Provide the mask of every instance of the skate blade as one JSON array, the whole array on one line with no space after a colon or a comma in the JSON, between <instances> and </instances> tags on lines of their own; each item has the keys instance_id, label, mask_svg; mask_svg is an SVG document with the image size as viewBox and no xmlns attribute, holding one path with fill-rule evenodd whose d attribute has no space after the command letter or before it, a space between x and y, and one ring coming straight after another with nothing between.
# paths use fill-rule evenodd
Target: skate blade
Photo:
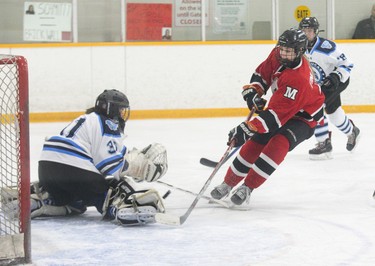
<instances>
[{"instance_id":1,"label":"skate blade","mask_svg":"<svg viewBox=\"0 0 375 266\"><path fill-rule=\"evenodd\" d=\"M245 203L241 205L235 205L234 203L221 200L214 200L214 199L209 201L210 204L217 204L215 205L220 206L231 210L246 211L250 210L251 208L249 204Z\"/></svg>"},{"instance_id":2,"label":"skate blade","mask_svg":"<svg viewBox=\"0 0 375 266\"><path fill-rule=\"evenodd\" d=\"M309 159L312 160L317 160L315 161L322 160L329 160L333 159L332 152L326 152L328 153L323 153L318 155L314 154L309 154Z\"/></svg>"}]
</instances>

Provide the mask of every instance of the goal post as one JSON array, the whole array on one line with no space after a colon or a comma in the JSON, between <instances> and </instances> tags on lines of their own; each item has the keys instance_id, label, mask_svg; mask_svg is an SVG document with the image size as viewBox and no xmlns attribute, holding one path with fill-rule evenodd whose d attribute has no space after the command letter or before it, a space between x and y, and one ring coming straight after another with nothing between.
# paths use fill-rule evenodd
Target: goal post
<instances>
[{"instance_id":1,"label":"goal post","mask_svg":"<svg viewBox=\"0 0 375 266\"><path fill-rule=\"evenodd\" d=\"M0 54L0 139L1 143L0 150L0 265L12 265L31 262L31 243L30 220L30 151L29 142L28 71L28 66L27 61L23 56L7 55Z\"/></svg>"}]
</instances>

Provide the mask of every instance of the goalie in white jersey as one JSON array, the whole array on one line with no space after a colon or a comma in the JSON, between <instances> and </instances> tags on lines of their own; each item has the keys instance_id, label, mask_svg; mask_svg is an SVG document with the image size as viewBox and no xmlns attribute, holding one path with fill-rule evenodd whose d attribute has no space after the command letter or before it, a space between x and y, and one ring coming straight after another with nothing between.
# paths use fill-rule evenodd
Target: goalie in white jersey
<instances>
[{"instance_id":1,"label":"goalie in white jersey","mask_svg":"<svg viewBox=\"0 0 375 266\"><path fill-rule=\"evenodd\" d=\"M334 42L318 36L319 32L319 21L314 17L306 17L299 23L299 28L304 31L308 39L308 47L306 54L309 60L317 81L326 97L325 104L325 111L330 121L342 132L348 137L346 148L349 151L353 151L356 146L359 139L360 129L354 125L352 120L348 118L341 106L341 100L340 93L346 89L349 84L351 71L353 65L343 52L339 50ZM324 120L324 125L317 125L315 132L315 136L318 142L315 148L311 149L309 152L310 159L316 160L332 158L331 151L332 153L331 133L329 130L327 117L325 115Z\"/></svg>"},{"instance_id":2,"label":"goalie in white jersey","mask_svg":"<svg viewBox=\"0 0 375 266\"><path fill-rule=\"evenodd\" d=\"M95 106L87 110L85 114L75 119L61 131L59 135L46 138L39 163L39 181L32 189L31 214L32 218L47 216L53 216L79 214L85 212L87 206L95 206L104 218L117 221L122 224L143 224L155 222L154 218L155 212L165 212L162 199L154 189L137 191L130 185L130 179L125 177L131 177L138 182L143 181L152 182L162 177L167 172L167 161L166 150L163 145L155 143L148 146L140 151L134 149L129 152L127 148L123 143L125 125L130 113L129 101L125 94L117 90L106 90L96 98Z\"/></svg>"}]
</instances>

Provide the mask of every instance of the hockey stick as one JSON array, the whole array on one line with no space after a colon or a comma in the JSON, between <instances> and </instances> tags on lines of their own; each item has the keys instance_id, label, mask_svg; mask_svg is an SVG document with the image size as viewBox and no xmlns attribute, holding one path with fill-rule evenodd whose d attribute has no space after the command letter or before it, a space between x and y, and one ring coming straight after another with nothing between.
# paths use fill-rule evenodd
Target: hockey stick
<instances>
[{"instance_id":1,"label":"hockey stick","mask_svg":"<svg viewBox=\"0 0 375 266\"><path fill-rule=\"evenodd\" d=\"M224 154L218 163L209 177L200 191L188 209L182 216L177 216L165 213L156 213L155 218L156 222L163 224L170 225L182 225L187 219L208 187L211 182L213 178L224 163L230 152L235 144L234 138L233 140L232 138L229 145ZM247 121L251 118L255 111L255 108L252 108L252 109L248 116L246 121Z\"/></svg>"},{"instance_id":2,"label":"hockey stick","mask_svg":"<svg viewBox=\"0 0 375 266\"><path fill-rule=\"evenodd\" d=\"M249 207L242 208L244 207L234 205L233 203L222 200L218 200L208 196L202 195L202 199L208 200L208 203L213 204L217 204L224 208L232 210L247 211L249 210ZM168 183L159 180L155 182L157 182L161 184L176 190L195 196L199 195L198 194L192 191L187 190L179 187L174 186ZM171 191L169 189L165 194L169 195ZM161 198L165 199L165 195Z\"/></svg>"},{"instance_id":3,"label":"hockey stick","mask_svg":"<svg viewBox=\"0 0 375 266\"><path fill-rule=\"evenodd\" d=\"M223 164L225 159L229 154L231 150L235 143L233 139L224 154L215 168L194 200L186 212L181 216L177 216L165 213L157 213L155 214L155 218L156 222L163 224L170 225L182 225L187 219L195 207L199 200L203 195L205 191L208 187L211 181L218 171Z\"/></svg>"},{"instance_id":4,"label":"hockey stick","mask_svg":"<svg viewBox=\"0 0 375 266\"><path fill-rule=\"evenodd\" d=\"M213 161L206 158L201 158L200 161L201 164L205 166L215 168L218 163L217 161ZM224 162L224 163L238 151L240 147L236 147L236 148L232 150L232 151L226 158Z\"/></svg>"},{"instance_id":5,"label":"hockey stick","mask_svg":"<svg viewBox=\"0 0 375 266\"><path fill-rule=\"evenodd\" d=\"M218 163L218 162L210 160L206 158L201 158L200 161L201 164L205 166L215 168ZM223 164L238 151L240 147L236 147L226 158L223 163ZM253 115L255 111L255 108L252 108L251 111L248 116L246 121L250 120L250 119Z\"/></svg>"},{"instance_id":6,"label":"hockey stick","mask_svg":"<svg viewBox=\"0 0 375 266\"><path fill-rule=\"evenodd\" d=\"M157 180L156 182L169 187L176 190L189 194L194 196L198 196L198 194L194 192L178 187L172 185L168 183L164 182L160 180ZM227 208L230 208L230 206L227 202L220 200L214 199L214 198L203 195L200 197L209 201L209 203L216 203L221 205ZM169 189L168 191L170 191Z\"/></svg>"}]
</instances>

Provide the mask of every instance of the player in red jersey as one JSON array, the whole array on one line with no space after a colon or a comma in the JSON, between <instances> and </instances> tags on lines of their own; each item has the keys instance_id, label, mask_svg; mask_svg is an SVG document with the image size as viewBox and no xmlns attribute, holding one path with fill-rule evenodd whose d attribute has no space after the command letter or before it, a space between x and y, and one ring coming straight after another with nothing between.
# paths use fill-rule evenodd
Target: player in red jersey
<instances>
[{"instance_id":1,"label":"player in red jersey","mask_svg":"<svg viewBox=\"0 0 375 266\"><path fill-rule=\"evenodd\" d=\"M240 205L246 201L248 203L252 190L261 186L283 161L289 151L293 150L296 146L313 135L315 127L323 118L323 112L324 96L315 81L308 61L304 56L307 46L307 37L301 30L291 29L285 31L279 38L277 45L271 52L267 59L258 66L252 76L249 85L244 85L242 93L243 97L250 109L254 108L259 112L259 116L253 117L250 121L242 123L229 132L229 143L235 140L235 147L242 146L239 153L227 171L224 182L213 189L210 195L216 199L220 199L229 195L232 189L244 179L244 183L231 193L231 200L235 205ZM273 92L267 108L263 110L266 102L262 97L270 88Z\"/></svg>"}]
</instances>

